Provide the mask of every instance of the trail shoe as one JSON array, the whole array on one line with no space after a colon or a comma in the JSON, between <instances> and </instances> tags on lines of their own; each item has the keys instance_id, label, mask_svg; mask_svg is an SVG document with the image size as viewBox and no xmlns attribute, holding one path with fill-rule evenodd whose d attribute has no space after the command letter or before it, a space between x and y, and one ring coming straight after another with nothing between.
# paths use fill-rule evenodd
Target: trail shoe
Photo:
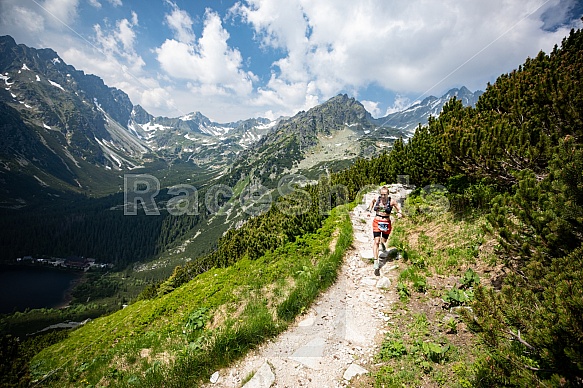
<instances>
[{"instance_id":1,"label":"trail shoe","mask_svg":"<svg viewBox=\"0 0 583 388\"><path fill-rule=\"evenodd\" d=\"M374 272L375 276L380 276L379 261L377 260L375 260L374 265Z\"/></svg>"},{"instance_id":2,"label":"trail shoe","mask_svg":"<svg viewBox=\"0 0 583 388\"><path fill-rule=\"evenodd\" d=\"M383 267L387 262L388 260L386 255L383 256L381 253L379 256L379 269Z\"/></svg>"}]
</instances>

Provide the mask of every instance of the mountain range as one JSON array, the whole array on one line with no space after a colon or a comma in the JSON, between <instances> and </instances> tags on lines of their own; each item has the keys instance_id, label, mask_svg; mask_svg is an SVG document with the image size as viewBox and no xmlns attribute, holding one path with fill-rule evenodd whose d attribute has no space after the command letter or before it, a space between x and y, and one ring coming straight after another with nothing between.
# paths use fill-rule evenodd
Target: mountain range
<instances>
[{"instance_id":1,"label":"mountain range","mask_svg":"<svg viewBox=\"0 0 583 388\"><path fill-rule=\"evenodd\" d=\"M453 89L440 98L431 96L402 111L374 119L360 102L345 95L339 95L307 111L298 112L295 116L274 120L255 118L228 123L217 123L197 112L174 118L154 117L139 105L133 105L126 92L106 85L98 76L85 73L67 64L52 49L37 49L18 44L8 35L0 39L0 125L0 206L6 208L20 208L40 200L50 199L67 193L100 196L122 191L122 173L149 173L158 176L164 187L187 181L200 187L213 179L228 175L227 181L233 184L240 180L255 177L266 183L285 173L303 174L310 177L345 166L357 157L369 157L389 149L396 138L410 138L418 125L425 124L430 115L437 116L445 103L455 96L466 105L474 105L482 91L470 92L467 88Z\"/></svg>"}]
</instances>

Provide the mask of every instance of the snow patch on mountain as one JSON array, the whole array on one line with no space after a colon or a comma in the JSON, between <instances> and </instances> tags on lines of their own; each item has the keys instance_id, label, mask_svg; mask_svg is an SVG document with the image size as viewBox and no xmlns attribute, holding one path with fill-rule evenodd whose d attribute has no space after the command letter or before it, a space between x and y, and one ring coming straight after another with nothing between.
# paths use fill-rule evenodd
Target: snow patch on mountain
<instances>
[{"instance_id":1,"label":"snow patch on mountain","mask_svg":"<svg viewBox=\"0 0 583 388\"><path fill-rule=\"evenodd\" d=\"M244 133L239 142L239 144L243 147L247 147L251 144L256 142L261 139L262 135L249 131L248 131Z\"/></svg>"},{"instance_id":2,"label":"snow patch on mountain","mask_svg":"<svg viewBox=\"0 0 583 388\"><path fill-rule=\"evenodd\" d=\"M142 124L141 126L143 130L148 132L157 131L162 131L172 129L171 127L164 126L160 124L157 124L149 122L145 124Z\"/></svg>"},{"instance_id":3,"label":"snow patch on mountain","mask_svg":"<svg viewBox=\"0 0 583 388\"><path fill-rule=\"evenodd\" d=\"M258 126L254 127L259 130L264 130L269 129L273 127L277 124L277 120L274 120L267 123L263 124L256 125Z\"/></svg>"},{"instance_id":4,"label":"snow patch on mountain","mask_svg":"<svg viewBox=\"0 0 583 388\"><path fill-rule=\"evenodd\" d=\"M268 122L255 125L251 128L245 131L239 140L238 144L244 148L247 148L261 139L269 130L275 126L278 122L277 120L273 120Z\"/></svg>"},{"instance_id":5,"label":"snow patch on mountain","mask_svg":"<svg viewBox=\"0 0 583 388\"><path fill-rule=\"evenodd\" d=\"M62 90L63 91L65 91L65 89L59 84L51 80L48 80L48 81L51 85L56 87Z\"/></svg>"},{"instance_id":6,"label":"snow patch on mountain","mask_svg":"<svg viewBox=\"0 0 583 388\"><path fill-rule=\"evenodd\" d=\"M191 121L196 119L198 115L198 113L196 113L192 112L192 113L187 114L178 118L181 120L184 121Z\"/></svg>"},{"instance_id":7,"label":"snow patch on mountain","mask_svg":"<svg viewBox=\"0 0 583 388\"><path fill-rule=\"evenodd\" d=\"M109 147L115 146L112 143L105 139L99 139L95 137L96 142L98 143L108 159L117 165L120 170L124 164L128 165L131 169L137 167L137 166L121 156Z\"/></svg>"},{"instance_id":8,"label":"snow patch on mountain","mask_svg":"<svg viewBox=\"0 0 583 388\"><path fill-rule=\"evenodd\" d=\"M140 135L135 126L133 121L130 121L127 126L131 133L133 134L140 139L146 139L141 135Z\"/></svg>"},{"instance_id":9,"label":"snow patch on mountain","mask_svg":"<svg viewBox=\"0 0 583 388\"><path fill-rule=\"evenodd\" d=\"M223 126L208 126L202 123L200 125L199 123L199 128L200 132L201 132L208 135L215 136L220 138L224 138L232 128L233 127Z\"/></svg>"},{"instance_id":10,"label":"snow patch on mountain","mask_svg":"<svg viewBox=\"0 0 583 388\"><path fill-rule=\"evenodd\" d=\"M0 79L4 80L5 84L5 85L10 86L14 84L14 82L9 82L10 78L11 78L8 73L3 74L5 75L0 75ZM7 90L9 90L8 88Z\"/></svg>"},{"instance_id":11,"label":"snow patch on mountain","mask_svg":"<svg viewBox=\"0 0 583 388\"><path fill-rule=\"evenodd\" d=\"M37 176L35 175L32 176L39 182L41 186L45 187L49 187L49 185Z\"/></svg>"},{"instance_id":12,"label":"snow patch on mountain","mask_svg":"<svg viewBox=\"0 0 583 388\"><path fill-rule=\"evenodd\" d=\"M81 168L81 167L78 162L70 152L67 148L63 148L65 155L74 163L77 168ZM69 170L70 172L70 169Z\"/></svg>"},{"instance_id":13,"label":"snow patch on mountain","mask_svg":"<svg viewBox=\"0 0 583 388\"><path fill-rule=\"evenodd\" d=\"M191 135L187 133L183 135L186 139L191 141L195 141L198 139L194 138L196 137L190 136Z\"/></svg>"}]
</instances>

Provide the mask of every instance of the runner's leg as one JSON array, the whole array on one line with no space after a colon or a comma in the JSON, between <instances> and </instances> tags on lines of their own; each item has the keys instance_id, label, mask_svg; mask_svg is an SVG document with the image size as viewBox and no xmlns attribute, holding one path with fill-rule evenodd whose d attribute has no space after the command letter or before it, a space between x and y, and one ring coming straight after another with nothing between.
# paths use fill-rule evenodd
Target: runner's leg
<instances>
[{"instance_id":1,"label":"runner's leg","mask_svg":"<svg viewBox=\"0 0 583 388\"><path fill-rule=\"evenodd\" d=\"M387 255L386 248L385 246L388 240L388 234L382 233L379 239L379 244L382 248L383 253L379 254L379 264L378 269L382 268L387 261Z\"/></svg>"},{"instance_id":2,"label":"runner's leg","mask_svg":"<svg viewBox=\"0 0 583 388\"><path fill-rule=\"evenodd\" d=\"M381 239L381 236L379 236L374 238L373 250L374 262L373 269L374 267L374 273L376 276L380 276L380 272L379 271L380 267L379 258L379 243Z\"/></svg>"}]
</instances>

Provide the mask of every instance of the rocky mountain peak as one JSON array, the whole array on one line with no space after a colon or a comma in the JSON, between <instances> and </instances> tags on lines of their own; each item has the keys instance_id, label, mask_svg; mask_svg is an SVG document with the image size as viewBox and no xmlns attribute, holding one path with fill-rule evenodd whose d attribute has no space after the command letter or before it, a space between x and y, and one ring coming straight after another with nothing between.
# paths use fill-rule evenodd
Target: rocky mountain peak
<instances>
[{"instance_id":1,"label":"rocky mountain peak","mask_svg":"<svg viewBox=\"0 0 583 388\"><path fill-rule=\"evenodd\" d=\"M429 116L438 117L443 107L451 98L455 97L461 100L464 106L475 106L479 96L484 92L480 91L472 92L464 86L460 88L453 88L439 98L434 96L429 96L405 109L377 119L372 119L372 122L379 126L396 128L405 132L407 137L411 137L418 126L427 124Z\"/></svg>"},{"instance_id":2,"label":"rocky mountain peak","mask_svg":"<svg viewBox=\"0 0 583 388\"><path fill-rule=\"evenodd\" d=\"M145 124L149 122L153 119L153 116L151 115L144 109L139 105L134 105L131 113L131 117L136 123L141 124Z\"/></svg>"},{"instance_id":3,"label":"rocky mountain peak","mask_svg":"<svg viewBox=\"0 0 583 388\"><path fill-rule=\"evenodd\" d=\"M373 119L362 103L346 94L339 94L307 111L301 111L292 117L273 121L262 118L252 118L229 123L217 123L197 111L173 118L152 115L139 105L134 106L125 92L107 85L97 75L87 74L67 64L51 48L35 49L16 43L11 36L0 37L0 81L5 85L0 91L0 134L9 146L2 147L2 158L13 172L20 172L37 177L47 186L59 185L83 191L96 184L91 176L99 175L113 181L119 178L119 171L129 171L153 161L157 169L177 163L217 174L234 166L240 167L242 177L254 170L260 175L276 177L279 172L312 170L316 174L336 163L346 165L354 158L371 156L391 146L394 139L411 136L418 123L425 124L429 115L438 115L444 103L455 95L462 99L464 105L473 105L478 96L465 88L453 89L440 98L431 96L403 111L380 119Z\"/></svg>"}]
</instances>

